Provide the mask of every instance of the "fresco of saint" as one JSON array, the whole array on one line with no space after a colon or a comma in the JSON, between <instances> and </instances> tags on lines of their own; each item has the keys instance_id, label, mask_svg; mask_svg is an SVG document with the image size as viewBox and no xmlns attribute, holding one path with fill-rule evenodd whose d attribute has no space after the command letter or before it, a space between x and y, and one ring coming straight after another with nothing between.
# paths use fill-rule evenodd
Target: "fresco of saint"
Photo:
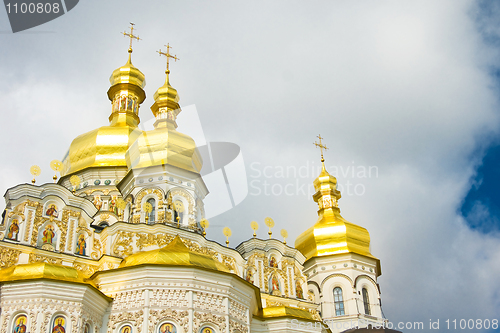
<instances>
[{"instance_id":1,"label":"fresco of saint","mask_svg":"<svg viewBox=\"0 0 500 333\"><path fill-rule=\"evenodd\" d=\"M76 252L74 253L81 255L86 255L85 251L86 249L86 245L85 236L82 234L81 233L77 241Z\"/></svg>"},{"instance_id":2,"label":"fresco of saint","mask_svg":"<svg viewBox=\"0 0 500 333\"><path fill-rule=\"evenodd\" d=\"M57 317L54 321L54 326L52 330L52 333L65 333L65 318L63 317Z\"/></svg>"},{"instance_id":3,"label":"fresco of saint","mask_svg":"<svg viewBox=\"0 0 500 333\"><path fill-rule=\"evenodd\" d=\"M9 227L8 231L7 238L13 240L17 240L18 232L19 234L19 229L18 220L16 219L14 219Z\"/></svg>"},{"instance_id":4,"label":"fresco of saint","mask_svg":"<svg viewBox=\"0 0 500 333\"><path fill-rule=\"evenodd\" d=\"M177 329L176 328L173 324L169 323L165 323L160 326L159 333L177 333Z\"/></svg>"},{"instance_id":5,"label":"fresco of saint","mask_svg":"<svg viewBox=\"0 0 500 333\"><path fill-rule=\"evenodd\" d=\"M303 290L301 284L299 280L296 280L296 297L299 298L304 299Z\"/></svg>"},{"instance_id":6,"label":"fresco of saint","mask_svg":"<svg viewBox=\"0 0 500 333\"><path fill-rule=\"evenodd\" d=\"M270 267L277 268L278 268L278 264L276 259L273 255L270 260L270 264L269 262Z\"/></svg>"},{"instance_id":7,"label":"fresco of saint","mask_svg":"<svg viewBox=\"0 0 500 333\"><path fill-rule=\"evenodd\" d=\"M48 224L43 232L43 236L42 240L44 244L52 244L55 236L54 228L53 226L49 224L49 226Z\"/></svg>"},{"instance_id":8,"label":"fresco of saint","mask_svg":"<svg viewBox=\"0 0 500 333\"><path fill-rule=\"evenodd\" d=\"M246 281L252 283L252 284L254 283L254 279L252 270L250 268L247 270L246 277Z\"/></svg>"},{"instance_id":9,"label":"fresco of saint","mask_svg":"<svg viewBox=\"0 0 500 333\"><path fill-rule=\"evenodd\" d=\"M16 324L14 328L13 333L26 333L26 328L25 324L27 321L27 317L24 315L20 315L16 320Z\"/></svg>"},{"instance_id":10,"label":"fresco of saint","mask_svg":"<svg viewBox=\"0 0 500 333\"><path fill-rule=\"evenodd\" d=\"M54 217L57 218L58 216L57 208L56 205L53 204L47 209L46 214L46 215L50 217Z\"/></svg>"},{"instance_id":11,"label":"fresco of saint","mask_svg":"<svg viewBox=\"0 0 500 333\"><path fill-rule=\"evenodd\" d=\"M280 293L280 286L278 278L276 275L277 274L273 274L270 280L270 293L273 295L277 294L278 296Z\"/></svg>"},{"instance_id":12,"label":"fresco of saint","mask_svg":"<svg viewBox=\"0 0 500 333\"><path fill-rule=\"evenodd\" d=\"M100 210L102 207L103 203L99 195L95 195L97 196L94 196L94 200L93 202L97 209Z\"/></svg>"},{"instance_id":13,"label":"fresco of saint","mask_svg":"<svg viewBox=\"0 0 500 333\"><path fill-rule=\"evenodd\" d=\"M113 212L114 214L118 215L117 198L116 196L113 196L110 201L110 205L109 210Z\"/></svg>"}]
</instances>

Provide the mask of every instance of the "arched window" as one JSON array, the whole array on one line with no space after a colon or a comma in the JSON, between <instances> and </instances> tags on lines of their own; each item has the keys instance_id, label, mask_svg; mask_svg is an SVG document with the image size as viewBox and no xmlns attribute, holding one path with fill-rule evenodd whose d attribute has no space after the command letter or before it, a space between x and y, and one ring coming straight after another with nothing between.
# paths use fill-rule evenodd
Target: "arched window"
<instances>
[{"instance_id":1,"label":"arched window","mask_svg":"<svg viewBox=\"0 0 500 333\"><path fill-rule=\"evenodd\" d=\"M363 288L362 290L362 294L363 298L364 308L365 314L370 315L371 315L370 308L369 297L368 292L366 288Z\"/></svg>"},{"instance_id":2,"label":"arched window","mask_svg":"<svg viewBox=\"0 0 500 333\"><path fill-rule=\"evenodd\" d=\"M153 224L155 221L155 199L153 198L151 198L146 201L150 204L151 204L152 208L152 210L149 215L148 219L148 223L151 224Z\"/></svg>"},{"instance_id":3,"label":"arched window","mask_svg":"<svg viewBox=\"0 0 500 333\"><path fill-rule=\"evenodd\" d=\"M343 298L342 291L343 290L339 287L337 287L333 289L334 298L335 312L337 317L338 316L345 315Z\"/></svg>"}]
</instances>

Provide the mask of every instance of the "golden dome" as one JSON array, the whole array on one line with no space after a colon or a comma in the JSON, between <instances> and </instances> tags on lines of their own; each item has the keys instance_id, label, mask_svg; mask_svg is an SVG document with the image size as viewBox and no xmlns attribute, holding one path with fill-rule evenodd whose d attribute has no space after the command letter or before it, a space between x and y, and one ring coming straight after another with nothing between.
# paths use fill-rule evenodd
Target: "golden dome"
<instances>
[{"instance_id":1,"label":"golden dome","mask_svg":"<svg viewBox=\"0 0 500 333\"><path fill-rule=\"evenodd\" d=\"M314 201L318 203L319 208L318 213L318 219L315 225L307 230L298 237L295 243L295 247L308 259L314 257L345 253L355 253L377 259L371 255L369 247L370 243L370 237L368 231L362 227L346 221L341 215L338 206L338 201L341 195L336 186L337 180L327 172L323 162L322 170L319 176L315 179L314 184L316 192L313 196Z\"/></svg>"},{"instance_id":2,"label":"golden dome","mask_svg":"<svg viewBox=\"0 0 500 333\"><path fill-rule=\"evenodd\" d=\"M125 155L128 149L143 132L136 127L128 126L104 126L81 135L74 139L63 161L63 170L60 175L62 176L90 167L117 166L127 166Z\"/></svg>"},{"instance_id":3,"label":"golden dome","mask_svg":"<svg viewBox=\"0 0 500 333\"><path fill-rule=\"evenodd\" d=\"M40 279L47 279L60 281L73 282L91 285L95 287L92 283L84 278L75 268L61 265L38 262L39 263L24 264L12 266L8 268L0 270L0 282Z\"/></svg>"},{"instance_id":4,"label":"golden dome","mask_svg":"<svg viewBox=\"0 0 500 333\"><path fill-rule=\"evenodd\" d=\"M174 128L170 126L161 127L157 126L154 130L143 132L129 149L126 154L126 161L129 169L136 168L141 168L159 165L170 165L194 172L199 173L202 167L202 159L200 154L193 139L186 135L179 132Z\"/></svg>"},{"instance_id":5,"label":"golden dome","mask_svg":"<svg viewBox=\"0 0 500 333\"><path fill-rule=\"evenodd\" d=\"M220 262L208 255L197 253L188 249L184 244L178 235L167 245L160 249L136 253L131 255L123 260L119 268L143 265L156 265L179 266L191 266L225 272L229 272L228 268Z\"/></svg>"},{"instance_id":6,"label":"golden dome","mask_svg":"<svg viewBox=\"0 0 500 333\"><path fill-rule=\"evenodd\" d=\"M110 78L111 87L108 91L108 97L112 103L112 111L109 118L110 124L81 135L74 139L63 161L63 168L61 177L89 167L98 167L109 166L114 167L127 166L125 155L128 149L143 132L136 128L140 121L138 114L139 106L146 97L143 89L145 85L144 74L131 64L131 49L129 49L129 58L126 64L114 71Z\"/></svg>"},{"instance_id":7,"label":"golden dome","mask_svg":"<svg viewBox=\"0 0 500 333\"><path fill-rule=\"evenodd\" d=\"M129 48L129 57L127 63L123 66L120 67L113 71L112 75L110 77L110 82L112 87L118 84L129 84L138 86L144 88L146 83L144 74L137 68L132 64L131 59L131 55L132 51Z\"/></svg>"},{"instance_id":8,"label":"golden dome","mask_svg":"<svg viewBox=\"0 0 500 333\"><path fill-rule=\"evenodd\" d=\"M181 133L177 131L176 117L181 111L179 104L179 97L176 90L169 84L169 70L167 70L165 84L157 90L154 96L155 101L151 109L156 118L155 129L151 131L144 132L129 149L126 158L129 169L136 168L141 168L159 165L170 165L194 172L199 173L202 167L203 161L194 141L190 136Z\"/></svg>"},{"instance_id":9,"label":"golden dome","mask_svg":"<svg viewBox=\"0 0 500 333\"><path fill-rule=\"evenodd\" d=\"M169 82L169 75L170 71L168 70L165 72L166 76L165 84L156 91L153 97L155 101L151 108L151 109L156 118L160 112L176 111L176 117L180 111L179 98L178 94L176 89L171 86Z\"/></svg>"}]
</instances>

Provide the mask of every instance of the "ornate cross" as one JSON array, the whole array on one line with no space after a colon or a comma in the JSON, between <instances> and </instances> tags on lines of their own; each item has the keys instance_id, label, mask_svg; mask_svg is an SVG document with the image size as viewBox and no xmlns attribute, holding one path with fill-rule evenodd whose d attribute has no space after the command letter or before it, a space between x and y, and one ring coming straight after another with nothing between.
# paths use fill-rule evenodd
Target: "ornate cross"
<instances>
[{"instance_id":1,"label":"ornate cross","mask_svg":"<svg viewBox=\"0 0 500 333\"><path fill-rule=\"evenodd\" d=\"M130 38L129 51L130 53L132 50L132 43L133 39L136 39L137 41L142 40L138 37L140 36L135 36L133 33L135 23L130 22L130 33L124 32L123 31L123 35Z\"/></svg>"},{"instance_id":2,"label":"ornate cross","mask_svg":"<svg viewBox=\"0 0 500 333\"><path fill-rule=\"evenodd\" d=\"M320 148L321 152L321 161L324 162L323 151L323 149L327 150L330 148L328 148L322 143L322 139L324 139L320 136L322 135L318 135L319 143L315 142L314 143L315 146L319 148Z\"/></svg>"},{"instance_id":3,"label":"ornate cross","mask_svg":"<svg viewBox=\"0 0 500 333\"><path fill-rule=\"evenodd\" d=\"M169 73L169 59L171 58L175 60L173 61L181 60L175 56L177 55L171 55L170 53L170 49L173 48L169 46L169 43L166 44L168 45L163 45L167 47L167 52L165 53L160 50L156 52L161 56L163 55L164 56L167 58L167 70Z\"/></svg>"}]
</instances>

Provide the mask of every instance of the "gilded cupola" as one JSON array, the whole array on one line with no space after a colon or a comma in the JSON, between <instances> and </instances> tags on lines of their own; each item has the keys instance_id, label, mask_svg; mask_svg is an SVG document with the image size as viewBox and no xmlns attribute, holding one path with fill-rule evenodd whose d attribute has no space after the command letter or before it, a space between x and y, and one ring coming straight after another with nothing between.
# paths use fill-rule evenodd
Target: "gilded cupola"
<instances>
[{"instance_id":1,"label":"gilded cupola","mask_svg":"<svg viewBox=\"0 0 500 333\"><path fill-rule=\"evenodd\" d=\"M373 258L370 252L370 237L368 231L364 228L347 221L341 216L337 201L341 198L341 194L337 188L337 182L336 178L328 173L324 164L323 152L321 157L322 167L320 174L314 181L315 194L313 195L313 199L318 205L318 218L316 224L307 230L298 237L295 243L295 247L308 259L315 257L346 253L355 253ZM320 141L319 145L322 149L326 148Z\"/></svg>"},{"instance_id":2,"label":"gilded cupola","mask_svg":"<svg viewBox=\"0 0 500 333\"><path fill-rule=\"evenodd\" d=\"M159 249L135 253L124 259L120 265L120 268L131 267L141 265L155 265L178 266L190 266L217 271L228 272L228 268L223 264L209 255L198 253L191 250L182 242L181 238L177 235L169 244L164 247Z\"/></svg>"},{"instance_id":3,"label":"gilded cupola","mask_svg":"<svg viewBox=\"0 0 500 333\"><path fill-rule=\"evenodd\" d=\"M193 172L199 173L203 162L200 154L193 139L189 136L177 131L177 125L176 121L177 117L182 110L179 104L179 96L176 89L171 86L169 77L170 73L169 66L169 59L179 60L178 58L170 54L170 46L167 44L167 52L158 51L158 53L167 57L167 66L165 83L154 94L154 102L151 108L156 120L154 124L154 130L145 132L137 140L127 153L127 164L130 169L135 168L142 168L160 165L170 165Z\"/></svg>"},{"instance_id":4,"label":"gilded cupola","mask_svg":"<svg viewBox=\"0 0 500 333\"><path fill-rule=\"evenodd\" d=\"M106 94L111 102L111 113L109 117L109 126L104 126L81 135L74 139L63 161L63 169L60 174L64 176L91 167L127 167L125 155L128 149L142 133L137 127L140 122L139 113L139 106L145 99L146 95L144 90L145 82L145 75L131 63L132 49L131 45L132 39L138 39L133 33L133 25L130 33L123 32L125 36L130 37L130 46L128 50L128 59L125 65L114 70L110 78L111 86Z\"/></svg>"}]
</instances>

